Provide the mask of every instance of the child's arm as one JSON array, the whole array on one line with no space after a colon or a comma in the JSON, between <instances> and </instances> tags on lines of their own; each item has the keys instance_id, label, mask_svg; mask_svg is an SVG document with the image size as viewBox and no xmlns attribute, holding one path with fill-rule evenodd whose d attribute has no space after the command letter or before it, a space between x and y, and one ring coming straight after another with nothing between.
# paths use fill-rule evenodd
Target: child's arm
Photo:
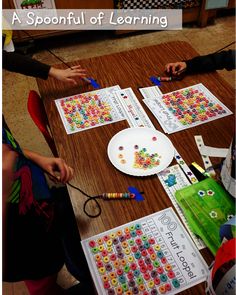
<instances>
[{"instance_id":1,"label":"child's arm","mask_svg":"<svg viewBox=\"0 0 236 295\"><path fill-rule=\"evenodd\" d=\"M82 78L86 77L86 70L82 69L80 65L76 66L72 66L71 68L62 69L58 69L52 66L45 64L27 56L13 52L6 52L4 49L2 59L3 68L9 71L14 72L20 73L28 76L32 76L38 78L46 79L50 76L60 81L72 83L76 85L77 84L75 78Z\"/></svg>"},{"instance_id":2,"label":"child's arm","mask_svg":"<svg viewBox=\"0 0 236 295\"><path fill-rule=\"evenodd\" d=\"M71 180L73 176L73 168L72 168L66 164L64 160L60 158L49 157L45 157L35 152L30 151L26 149L23 150L25 156L29 159L34 162L39 166L46 172L47 172L57 178L60 182L65 183Z\"/></svg>"},{"instance_id":3,"label":"child's arm","mask_svg":"<svg viewBox=\"0 0 236 295\"><path fill-rule=\"evenodd\" d=\"M236 69L235 68L235 50L229 50L227 51L223 51L216 53L206 55L202 56L198 56L190 60L186 60L187 68L187 73L206 72L225 69L230 70Z\"/></svg>"},{"instance_id":4,"label":"child's arm","mask_svg":"<svg viewBox=\"0 0 236 295\"><path fill-rule=\"evenodd\" d=\"M2 209L3 221L5 221L6 213L6 206L7 200L10 195L13 182L14 174L14 168L18 156L16 152L9 148L10 147L6 144L2 144L2 199Z\"/></svg>"}]
</instances>

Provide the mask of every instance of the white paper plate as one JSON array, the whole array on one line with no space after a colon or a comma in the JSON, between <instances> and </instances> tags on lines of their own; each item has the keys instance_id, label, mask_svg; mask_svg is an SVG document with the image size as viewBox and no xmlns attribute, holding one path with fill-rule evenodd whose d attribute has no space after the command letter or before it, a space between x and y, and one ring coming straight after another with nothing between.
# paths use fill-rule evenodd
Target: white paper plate
<instances>
[{"instance_id":1,"label":"white paper plate","mask_svg":"<svg viewBox=\"0 0 236 295\"><path fill-rule=\"evenodd\" d=\"M135 176L146 176L155 174L168 167L172 160L174 155L174 148L171 142L166 135L156 130L148 128L141 127L139 128L131 128L125 129L117 133L109 142L107 150L108 156L112 164L119 170L127 174Z\"/></svg>"}]
</instances>

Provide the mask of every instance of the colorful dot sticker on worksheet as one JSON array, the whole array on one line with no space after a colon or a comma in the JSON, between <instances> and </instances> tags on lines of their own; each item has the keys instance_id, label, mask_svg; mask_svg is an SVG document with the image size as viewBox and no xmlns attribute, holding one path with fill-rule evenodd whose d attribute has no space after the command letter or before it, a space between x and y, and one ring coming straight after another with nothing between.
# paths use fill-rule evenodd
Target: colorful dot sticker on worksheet
<instances>
[{"instance_id":1,"label":"colorful dot sticker on worksheet","mask_svg":"<svg viewBox=\"0 0 236 295\"><path fill-rule=\"evenodd\" d=\"M55 100L55 102L67 134L69 134L81 131L126 119L123 110L123 109L118 100L112 93L120 89L119 85L113 87L107 88L90 92L74 95L70 97L63 98Z\"/></svg>"},{"instance_id":2,"label":"colorful dot sticker on worksheet","mask_svg":"<svg viewBox=\"0 0 236 295\"><path fill-rule=\"evenodd\" d=\"M119 294L130 295L137 294L146 295L169 294L176 294L201 282L205 281L208 272L206 263L197 249L171 207L164 210L134 221L105 232L82 241L82 245L97 291L99 295L111 295Z\"/></svg>"},{"instance_id":3,"label":"colorful dot sticker on worksheet","mask_svg":"<svg viewBox=\"0 0 236 295\"><path fill-rule=\"evenodd\" d=\"M158 97L155 97L143 100L155 116L159 122L164 131L169 134L215 120L232 114L232 112L213 95L202 83L196 85L171 92Z\"/></svg>"}]
</instances>

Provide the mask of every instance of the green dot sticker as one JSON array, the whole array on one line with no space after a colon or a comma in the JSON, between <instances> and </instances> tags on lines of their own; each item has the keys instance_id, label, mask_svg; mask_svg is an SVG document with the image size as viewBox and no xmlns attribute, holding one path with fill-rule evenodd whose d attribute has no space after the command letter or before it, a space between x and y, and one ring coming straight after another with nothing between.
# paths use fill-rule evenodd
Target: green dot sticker
<instances>
[{"instance_id":1,"label":"green dot sticker","mask_svg":"<svg viewBox=\"0 0 236 295\"><path fill-rule=\"evenodd\" d=\"M143 283L143 281L142 277L138 277L137 280L137 284L139 285Z\"/></svg>"},{"instance_id":2,"label":"green dot sticker","mask_svg":"<svg viewBox=\"0 0 236 295\"><path fill-rule=\"evenodd\" d=\"M129 240L129 245L132 246L134 245L134 240Z\"/></svg>"},{"instance_id":3,"label":"green dot sticker","mask_svg":"<svg viewBox=\"0 0 236 295\"><path fill-rule=\"evenodd\" d=\"M98 247L94 247L93 249L92 247L92 252L95 254L99 252L99 248Z\"/></svg>"},{"instance_id":4,"label":"green dot sticker","mask_svg":"<svg viewBox=\"0 0 236 295\"><path fill-rule=\"evenodd\" d=\"M159 267L160 265L160 264L156 259L153 263L154 268L155 267Z\"/></svg>"},{"instance_id":5,"label":"green dot sticker","mask_svg":"<svg viewBox=\"0 0 236 295\"><path fill-rule=\"evenodd\" d=\"M135 229L135 225L131 225L133 226L130 226L130 231L134 231Z\"/></svg>"},{"instance_id":6,"label":"green dot sticker","mask_svg":"<svg viewBox=\"0 0 236 295\"><path fill-rule=\"evenodd\" d=\"M128 291L128 285L126 284L122 284L122 287L123 291L126 291L124 292Z\"/></svg>"}]
</instances>

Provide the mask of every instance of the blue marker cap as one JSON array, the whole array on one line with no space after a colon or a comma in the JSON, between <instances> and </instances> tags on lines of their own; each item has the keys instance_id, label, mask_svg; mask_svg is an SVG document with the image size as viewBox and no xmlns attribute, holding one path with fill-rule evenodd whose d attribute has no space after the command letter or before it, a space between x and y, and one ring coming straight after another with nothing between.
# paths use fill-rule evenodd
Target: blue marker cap
<instances>
[{"instance_id":1,"label":"blue marker cap","mask_svg":"<svg viewBox=\"0 0 236 295\"><path fill-rule=\"evenodd\" d=\"M101 87L94 79L90 78L86 78L84 77L83 79L84 81L89 83L96 89L101 88Z\"/></svg>"},{"instance_id":2,"label":"blue marker cap","mask_svg":"<svg viewBox=\"0 0 236 295\"><path fill-rule=\"evenodd\" d=\"M159 86L161 85L160 81L155 77L153 76L151 77L150 78L151 82L156 85Z\"/></svg>"},{"instance_id":3,"label":"blue marker cap","mask_svg":"<svg viewBox=\"0 0 236 295\"><path fill-rule=\"evenodd\" d=\"M101 88L101 87L94 79L90 78L87 79L89 79L92 86L96 89Z\"/></svg>"},{"instance_id":4,"label":"blue marker cap","mask_svg":"<svg viewBox=\"0 0 236 295\"><path fill-rule=\"evenodd\" d=\"M144 198L140 192L139 191L139 190L134 187L130 187L132 186L128 187L128 191L133 194L135 194L135 198L133 198L137 201L143 201L144 199Z\"/></svg>"}]
</instances>

